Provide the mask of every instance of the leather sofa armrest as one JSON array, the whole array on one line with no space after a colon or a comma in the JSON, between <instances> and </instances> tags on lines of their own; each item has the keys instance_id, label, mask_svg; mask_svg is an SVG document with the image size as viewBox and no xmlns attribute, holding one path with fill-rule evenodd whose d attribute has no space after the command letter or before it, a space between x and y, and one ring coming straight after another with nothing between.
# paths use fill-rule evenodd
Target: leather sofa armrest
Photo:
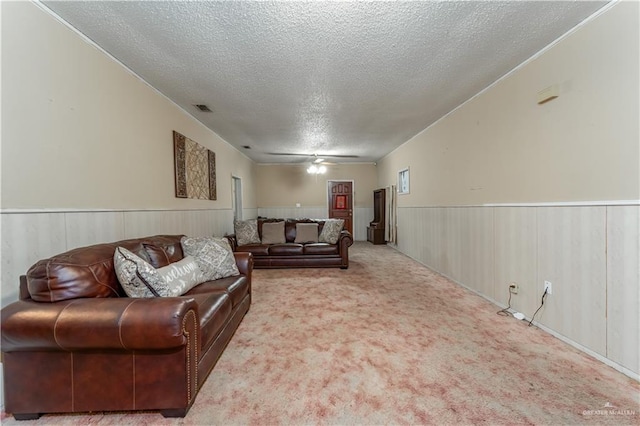
<instances>
[{"instance_id":1,"label":"leather sofa armrest","mask_svg":"<svg viewBox=\"0 0 640 426\"><path fill-rule=\"evenodd\" d=\"M346 230L342 230L337 242L340 252L347 249L347 248L353 244L353 238L350 232Z\"/></svg>"},{"instance_id":2,"label":"leather sofa armrest","mask_svg":"<svg viewBox=\"0 0 640 426\"><path fill-rule=\"evenodd\" d=\"M51 303L46 303L31 301L16 301L1 310L2 334L1 341L3 352L47 350L69 351L85 349L148 350L177 348L186 345L189 330L197 330L199 326L196 301L190 297L169 297L165 298L94 298L74 299Z\"/></svg>"},{"instance_id":3,"label":"leather sofa armrest","mask_svg":"<svg viewBox=\"0 0 640 426\"><path fill-rule=\"evenodd\" d=\"M240 273L247 276L249 280L251 280L251 276L253 269L254 264L253 259L253 254L246 252L233 252L236 262L236 264Z\"/></svg>"},{"instance_id":4,"label":"leather sofa armrest","mask_svg":"<svg viewBox=\"0 0 640 426\"><path fill-rule=\"evenodd\" d=\"M339 253L341 258L341 269L347 269L349 265L348 252L348 247L353 244L353 238L349 231L343 230L340 235L337 242L338 248Z\"/></svg>"}]
</instances>

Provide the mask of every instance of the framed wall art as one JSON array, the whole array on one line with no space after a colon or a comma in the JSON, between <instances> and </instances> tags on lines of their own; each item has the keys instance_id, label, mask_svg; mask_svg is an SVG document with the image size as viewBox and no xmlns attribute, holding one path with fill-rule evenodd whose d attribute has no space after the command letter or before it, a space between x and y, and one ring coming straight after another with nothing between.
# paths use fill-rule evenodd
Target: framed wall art
<instances>
[{"instance_id":1,"label":"framed wall art","mask_svg":"<svg viewBox=\"0 0 640 426\"><path fill-rule=\"evenodd\" d=\"M177 198L184 198L217 200L215 153L192 140L175 131L173 133L174 151L175 173L175 194Z\"/></svg>"}]
</instances>

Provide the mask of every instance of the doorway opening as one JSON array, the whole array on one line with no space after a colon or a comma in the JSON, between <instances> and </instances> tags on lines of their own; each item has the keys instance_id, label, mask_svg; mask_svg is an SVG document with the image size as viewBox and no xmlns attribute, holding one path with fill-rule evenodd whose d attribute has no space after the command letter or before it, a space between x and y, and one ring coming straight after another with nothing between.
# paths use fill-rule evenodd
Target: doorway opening
<instances>
[{"instance_id":1,"label":"doorway opening","mask_svg":"<svg viewBox=\"0 0 640 426\"><path fill-rule=\"evenodd\" d=\"M242 211L243 210L242 203L242 185L240 177L232 176L232 207L234 218L234 220L242 220L243 216Z\"/></svg>"}]
</instances>

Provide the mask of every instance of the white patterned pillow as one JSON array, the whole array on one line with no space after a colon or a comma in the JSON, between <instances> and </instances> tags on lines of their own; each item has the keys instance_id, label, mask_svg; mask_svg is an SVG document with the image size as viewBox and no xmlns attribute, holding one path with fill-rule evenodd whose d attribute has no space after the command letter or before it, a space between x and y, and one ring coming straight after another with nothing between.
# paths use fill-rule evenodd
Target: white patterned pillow
<instances>
[{"instance_id":1,"label":"white patterned pillow","mask_svg":"<svg viewBox=\"0 0 640 426\"><path fill-rule=\"evenodd\" d=\"M255 219L250 219L245 221L239 220L234 220L234 232L236 237L237 243L240 246L250 244L260 244L261 242L258 231L257 220Z\"/></svg>"},{"instance_id":2,"label":"white patterned pillow","mask_svg":"<svg viewBox=\"0 0 640 426\"><path fill-rule=\"evenodd\" d=\"M204 237L185 237L181 238L181 244L185 255L193 256L198 264L202 273L202 277L203 281L211 281L226 277L239 275L239 271L236 264L234 255L226 238Z\"/></svg>"},{"instance_id":3,"label":"white patterned pillow","mask_svg":"<svg viewBox=\"0 0 640 426\"><path fill-rule=\"evenodd\" d=\"M326 219L322 230L317 241L332 244L336 244L344 225L344 219Z\"/></svg>"},{"instance_id":4,"label":"white patterned pillow","mask_svg":"<svg viewBox=\"0 0 640 426\"><path fill-rule=\"evenodd\" d=\"M138 298L146 298L164 296L169 295L169 289L164 279L158 275L157 270L143 259L123 247L119 247L115 250L114 257L114 268L119 281L125 292L129 297Z\"/></svg>"},{"instance_id":5,"label":"white patterned pillow","mask_svg":"<svg viewBox=\"0 0 640 426\"><path fill-rule=\"evenodd\" d=\"M158 275L162 278L170 289L171 295L176 296L182 295L200 283L204 282L200 268L198 264L193 256L186 256L181 260L160 268L157 271Z\"/></svg>"}]
</instances>

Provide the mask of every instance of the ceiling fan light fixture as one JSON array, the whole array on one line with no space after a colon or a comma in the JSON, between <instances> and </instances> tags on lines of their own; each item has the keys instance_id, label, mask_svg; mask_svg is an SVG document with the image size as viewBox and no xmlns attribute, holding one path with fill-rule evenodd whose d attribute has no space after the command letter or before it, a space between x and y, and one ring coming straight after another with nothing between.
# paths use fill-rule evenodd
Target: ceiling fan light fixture
<instances>
[{"instance_id":1,"label":"ceiling fan light fixture","mask_svg":"<svg viewBox=\"0 0 640 426\"><path fill-rule=\"evenodd\" d=\"M315 164L311 164L307 169L307 173L312 174L322 174L326 173L327 169L326 166L322 165L318 166Z\"/></svg>"}]
</instances>

